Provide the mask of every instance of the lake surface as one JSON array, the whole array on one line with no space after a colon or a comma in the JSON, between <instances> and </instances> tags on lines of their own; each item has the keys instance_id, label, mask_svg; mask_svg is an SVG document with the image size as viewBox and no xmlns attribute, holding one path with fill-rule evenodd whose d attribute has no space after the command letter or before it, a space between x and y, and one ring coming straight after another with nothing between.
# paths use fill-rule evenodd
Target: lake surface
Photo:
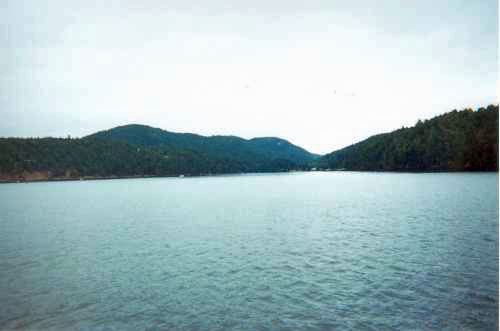
<instances>
[{"instance_id":1,"label":"lake surface","mask_svg":"<svg viewBox=\"0 0 500 331\"><path fill-rule=\"evenodd\" d=\"M0 329L161 330L376 330L404 329L498 330L498 173L442 173L432 174L340 172L319 172L186 178L168 178L17 184L0 184Z\"/></svg>"}]
</instances>

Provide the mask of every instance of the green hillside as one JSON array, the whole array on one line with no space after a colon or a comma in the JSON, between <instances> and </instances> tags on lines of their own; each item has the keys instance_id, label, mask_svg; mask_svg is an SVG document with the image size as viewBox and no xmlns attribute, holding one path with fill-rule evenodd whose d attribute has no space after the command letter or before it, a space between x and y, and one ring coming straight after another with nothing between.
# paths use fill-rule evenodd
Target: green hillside
<instances>
[{"instance_id":1,"label":"green hillside","mask_svg":"<svg viewBox=\"0 0 500 331\"><path fill-rule=\"evenodd\" d=\"M153 147L170 150L173 149L188 150L203 154L210 158L221 158L253 163L265 163L274 160L286 160L292 162L297 165L306 165L311 161L318 157L302 148L294 145L287 141L279 138L256 138L248 140L234 136L204 136L188 133L175 133L143 125L132 124L114 128L109 130L98 132L87 137L92 138L126 142L130 144L147 147Z\"/></svg>"},{"instance_id":2,"label":"green hillside","mask_svg":"<svg viewBox=\"0 0 500 331\"><path fill-rule=\"evenodd\" d=\"M252 172L271 172L305 168L315 156L301 148L291 144L285 140L274 138L259 138L248 140L232 136L221 136L205 137L193 134L179 134L140 125L129 125L101 132L79 139L41 138L0 138L0 180L27 180L63 178L69 179L87 177L163 176L213 174Z\"/></svg>"},{"instance_id":3,"label":"green hillside","mask_svg":"<svg viewBox=\"0 0 500 331\"><path fill-rule=\"evenodd\" d=\"M96 133L86 137L77 139L47 138L0 138L0 180L25 180L72 179L87 177L165 176L284 171L306 169L310 168L381 171L498 171L498 106L489 106L475 111L469 109L450 112L432 119L418 122L415 126L373 136L365 140L321 157L313 154L283 139L271 137L248 139L232 136L204 136L187 133L175 133L142 125L127 125Z\"/></svg>"},{"instance_id":4,"label":"green hillside","mask_svg":"<svg viewBox=\"0 0 500 331\"><path fill-rule=\"evenodd\" d=\"M475 111L468 109L450 112L425 121L419 121L414 127L401 129L388 133L373 136L365 140L324 156L316 161L314 165L321 168L353 170L422 171L498 171L498 106L491 105L486 108L480 108Z\"/></svg>"}]
</instances>

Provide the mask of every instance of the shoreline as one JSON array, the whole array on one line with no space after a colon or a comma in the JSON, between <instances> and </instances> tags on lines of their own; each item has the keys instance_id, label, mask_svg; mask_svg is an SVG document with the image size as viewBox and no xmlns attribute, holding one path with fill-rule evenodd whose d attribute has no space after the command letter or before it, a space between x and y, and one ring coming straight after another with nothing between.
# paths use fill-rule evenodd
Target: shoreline
<instances>
[{"instance_id":1,"label":"shoreline","mask_svg":"<svg viewBox=\"0 0 500 331\"><path fill-rule=\"evenodd\" d=\"M16 183L17 184L25 183L48 182L54 182L77 181L86 181L103 180L126 179L131 179L154 178L178 178L189 177L214 176L212 175L203 175L144 175L122 176L89 176L70 178L59 177L38 179L27 179L23 178L17 179L0 179L0 184Z\"/></svg>"},{"instance_id":2,"label":"shoreline","mask_svg":"<svg viewBox=\"0 0 500 331\"><path fill-rule=\"evenodd\" d=\"M160 178L181 178L204 177L226 176L231 175L238 175L261 174L278 174L304 172L310 172L308 171L298 171L287 171L265 172L249 172L241 173L237 172L233 173L200 174L190 174L168 175L142 175L120 176L89 176L69 178L61 177L34 179L18 178L20 179L0 179L0 184L13 184L11 183L20 184L25 183L48 182L82 181L105 180L128 179Z\"/></svg>"},{"instance_id":3,"label":"shoreline","mask_svg":"<svg viewBox=\"0 0 500 331\"><path fill-rule=\"evenodd\" d=\"M381 173L387 173L400 174L404 173L411 174L442 173L497 173L500 171L477 170L479 171L453 170L403 171L391 170L343 170L296 170L286 171L264 172L245 172L206 174L190 174L168 175L142 175L120 176L89 176L68 178L66 177L42 178L30 179L22 178L0 179L0 184L14 184L46 182L86 181L103 180L132 179L157 178L181 178L204 177L215 177L233 175L271 174L307 173L343 172Z\"/></svg>"}]
</instances>

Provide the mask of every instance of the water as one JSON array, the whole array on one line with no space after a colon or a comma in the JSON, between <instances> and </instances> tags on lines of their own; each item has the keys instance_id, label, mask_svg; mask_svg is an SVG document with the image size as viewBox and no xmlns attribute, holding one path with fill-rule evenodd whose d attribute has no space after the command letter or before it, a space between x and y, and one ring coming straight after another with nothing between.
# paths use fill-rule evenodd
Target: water
<instances>
[{"instance_id":1,"label":"water","mask_svg":"<svg viewBox=\"0 0 500 331\"><path fill-rule=\"evenodd\" d=\"M10 184L0 185L0 329L107 330L328 330L337 329L374 330L405 329L498 330L498 174L466 174L462 173L416 174L332 172L205 177Z\"/></svg>"}]
</instances>

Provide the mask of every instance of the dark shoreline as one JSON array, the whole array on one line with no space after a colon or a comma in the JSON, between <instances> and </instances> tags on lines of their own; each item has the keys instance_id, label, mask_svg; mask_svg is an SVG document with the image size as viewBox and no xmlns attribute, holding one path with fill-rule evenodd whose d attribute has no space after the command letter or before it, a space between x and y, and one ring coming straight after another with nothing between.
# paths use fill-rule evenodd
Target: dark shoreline
<instances>
[{"instance_id":1,"label":"dark shoreline","mask_svg":"<svg viewBox=\"0 0 500 331\"><path fill-rule=\"evenodd\" d=\"M101 177L95 176L90 176L74 178L59 178L37 179L14 179L0 180L0 184L15 183L24 183L47 182L54 182L77 181L85 181L102 180L125 179L130 179L153 178L173 178L177 177L180 178L184 177L188 177L215 176L213 175L183 175L185 176L179 175L137 175L135 176L107 176Z\"/></svg>"},{"instance_id":2,"label":"dark shoreline","mask_svg":"<svg viewBox=\"0 0 500 331\"><path fill-rule=\"evenodd\" d=\"M308 171L277 171L275 172L249 172L241 173L237 172L233 173L200 174L192 174L170 175L144 175L122 176L107 176L99 177L95 176L90 176L74 178L59 178L37 179L26 179L22 178L18 179L6 179L4 180L0 179L0 184L17 183L53 182L78 181L108 180L123 179L133 179L156 178L181 178L204 177L212 177L219 176L238 175L261 174L278 174L302 172L310 172Z\"/></svg>"},{"instance_id":3,"label":"dark shoreline","mask_svg":"<svg viewBox=\"0 0 500 331\"><path fill-rule=\"evenodd\" d=\"M50 182L82 181L105 180L128 179L160 178L180 178L203 177L209 177L235 175L267 174L305 173L306 172L318 173L331 172L354 172L377 173L388 173L399 174L403 173L414 174L439 173L497 173L500 171L484 170L434 170L415 171L407 170L329 170L293 170L291 171L259 172L231 173L203 174L167 175L143 175L121 176L90 176L70 178L59 178L37 179L26 179L22 178L16 179L0 179L0 184L25 183Z\"/></svg>"}]
</instances>

